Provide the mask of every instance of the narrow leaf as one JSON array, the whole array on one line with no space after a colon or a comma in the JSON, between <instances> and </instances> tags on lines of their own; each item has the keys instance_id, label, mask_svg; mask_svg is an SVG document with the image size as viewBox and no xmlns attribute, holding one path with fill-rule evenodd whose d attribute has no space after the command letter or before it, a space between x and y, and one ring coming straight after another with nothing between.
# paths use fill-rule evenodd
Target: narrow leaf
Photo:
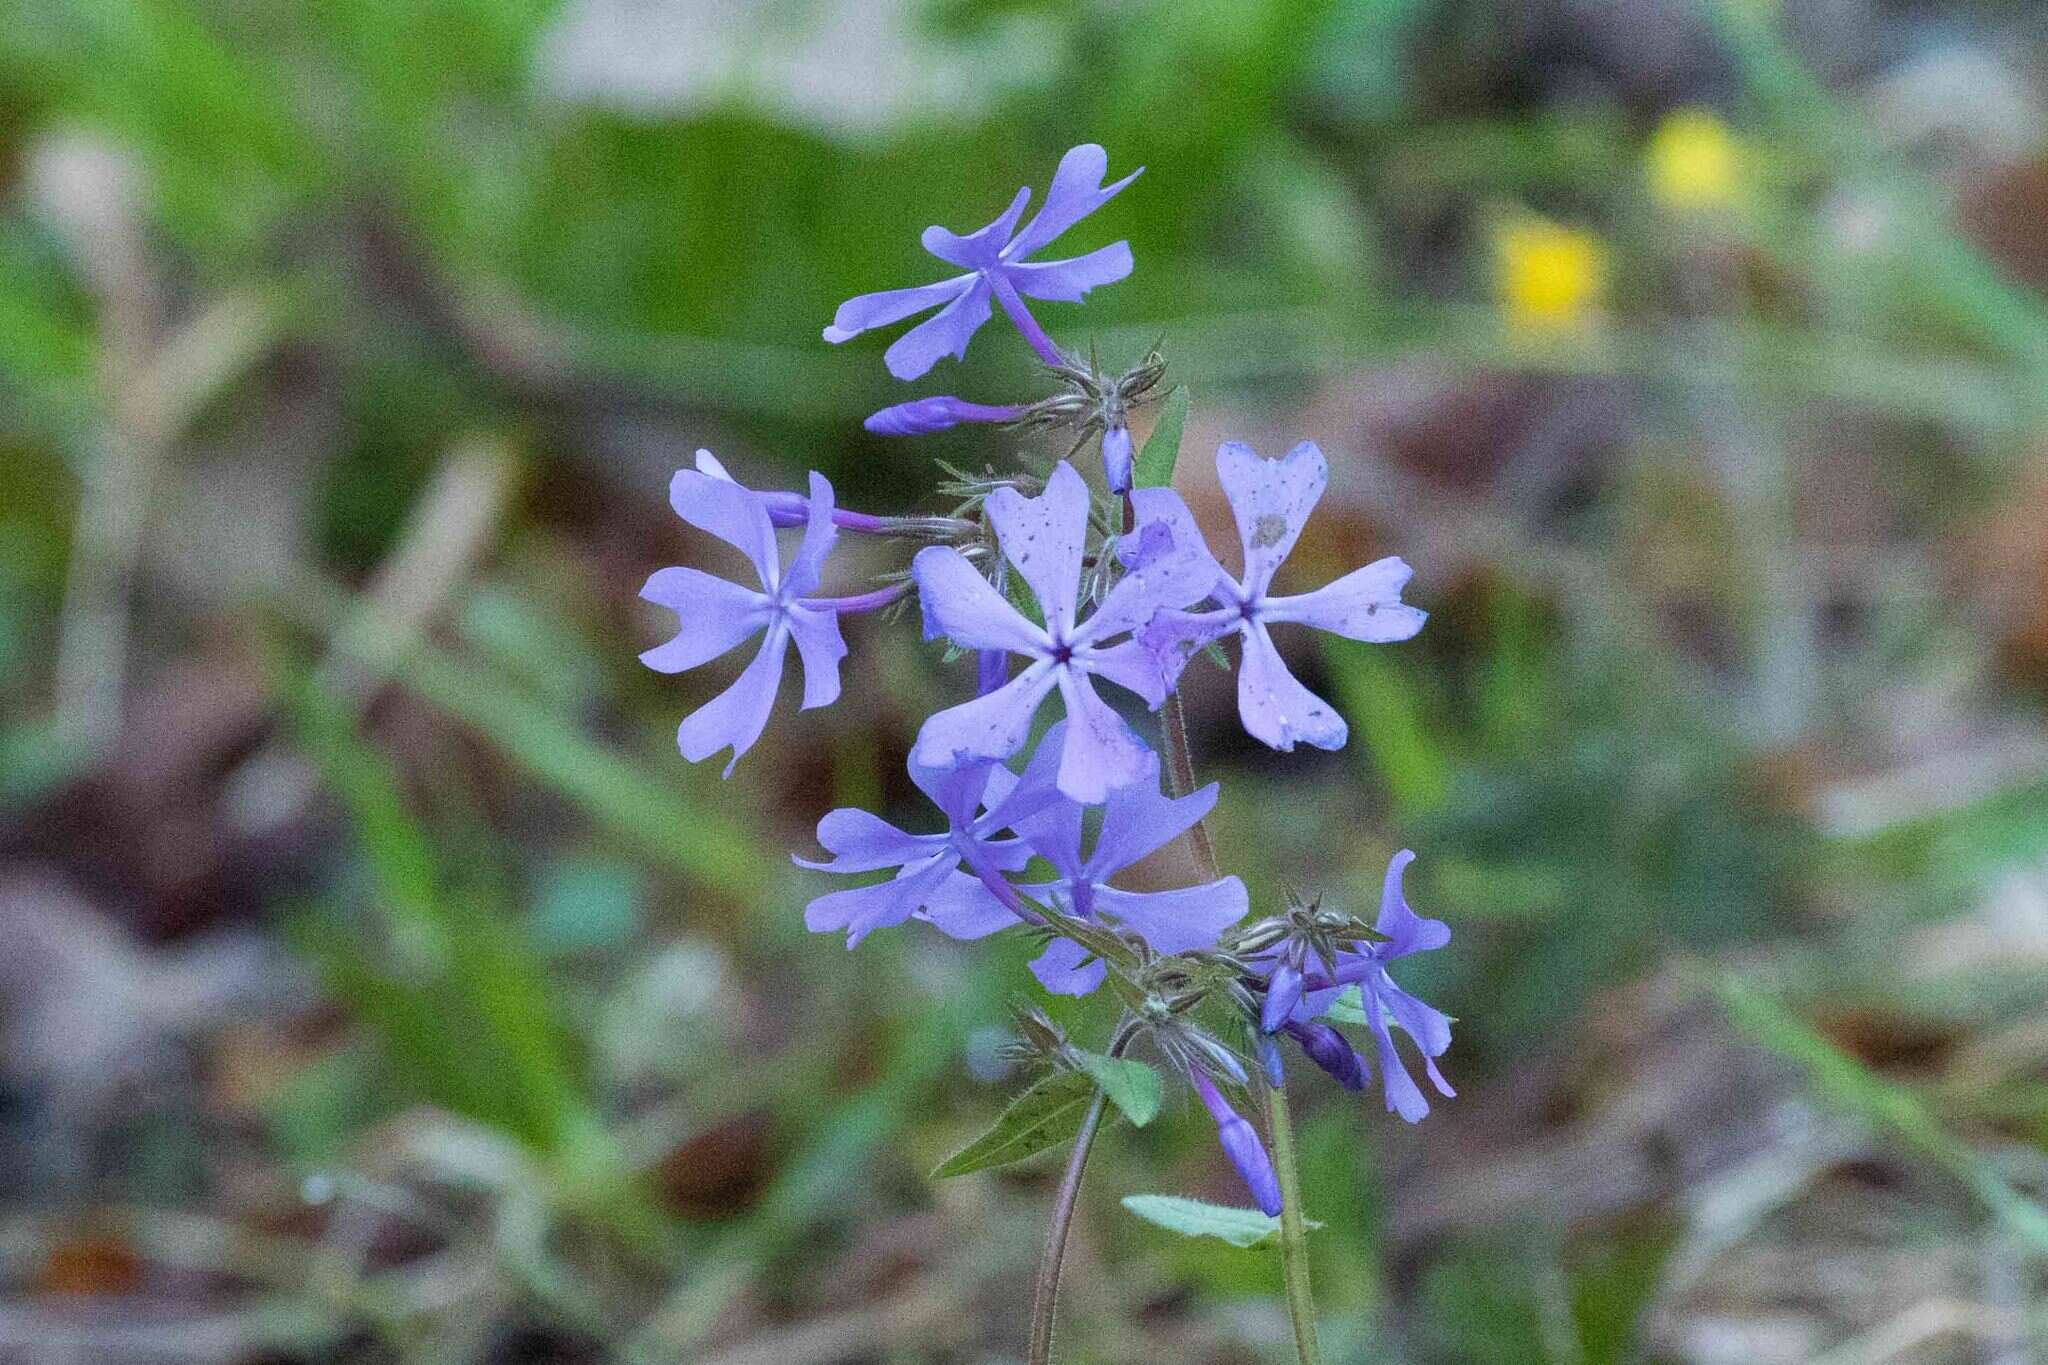
<instances>
[{"instance_id":1,"label":"narrow leaf","mask_svg":"<svg viewBox=\"0 0 2048 1365\"><path fill-rule=\"evenodd\" d=\"M1134 482L1136 487L1158 487L1171 485L1189 405L1186 386L1177 386L1163 400L1158 417L1142 448L1135 467Z\"/></svg>"},{"instance_id":2,"label":"narrow leaf","mask_svg":"<svg viewBox=\"0 0 2048 1365\"><path fill-rule=\"evenodd\" d=\"M990 1129L933 1170L932 1179L948 1178L1015 1162L1070 1139L1079 1129L1085 1112L1096 1091L1096 1081L1086 1073L1062 1071L1043 1078L1014 1099Z\"/></svg>"},{"instance_id":3,"label":"narrow leaf","mask_svg":"<svg viewBox=\"0 0 2048 1365\"><path fill-rule=\"evenodd\" d=\"M1157 1072L1149 1065L1140 1061L1081 1051L1080 1060L1084 1069L1134 1126L1143 1127L1158 1113L1162 1097L1161 1082Z\"/></svg>"},{"instance_id":4,"label":"narrow leaf","mask_svg":"<svg viewBox=\"0 0 2048 1365\"><path fill-rule=\"evenodd\" d=\"M1223 1206L1178 1196L1154 1195L1131 1195L1121 1201L1126 1208L1144 1220L1186 1237L1213 1237L1247 1250L1277 1244L1281 1220L1252 1209ZM1312 1219L1304 1222L1311 1229L1323 1226Z\"/></svg>"}]
</instances>

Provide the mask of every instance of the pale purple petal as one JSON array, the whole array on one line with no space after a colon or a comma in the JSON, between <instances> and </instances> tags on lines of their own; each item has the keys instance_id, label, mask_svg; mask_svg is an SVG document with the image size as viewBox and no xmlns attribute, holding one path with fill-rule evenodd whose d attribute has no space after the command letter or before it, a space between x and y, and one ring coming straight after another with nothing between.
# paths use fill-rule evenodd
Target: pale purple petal
<instances>
[{"instance_id":1,"label":"pale purple petal","mask_svg":"<svg viewBox=\"0 0 2048 1365\"><path fill-rule=\"evenodd\" d=\"M1064 800L1057 788L1057 773L1064 749L1065 721L1052 725L1039 741L1023 772L1008 791L998 795L993 779L985 803L987 808L986 827L990 829L1014 828L1034 815Z\"/></svg>"},{"instance_id":2,"label":"pale purple petal","mask_svg":"<svg viewBox=\"0 0 2048 1365\"><path fill-rule=\"evenodd\" d=\"M1037 855L1045 859L1064 880L1070 883L1083 876L1083 863L1080 850L1085 807L1071 800L1060 798L1036 813L1018 822L1015 828ZM1048 747L1046 741L1041 741L1041 749Z\"/></svg>"},{"instance_id":3,"label":"pale purple petal","mask_svg":"<svg viewBox=\"0 0 2048 1365\"><path fill-rule=\"evenodd\" d=\"M1106 802L1101 829L1087 865L1090 874L1103 880L1173 842L1211 811L1218 798L1219 784L1213 783L1179 798L1170 797L1160 790L1157 759L1153 757L1143 778L1111 793Z\"/></svg>"},{"instance_id":4,"label":"pale purple petal","mask_svg":"<svg viewBox=\"0 0 2048 1365\"><path fill-rule=\"evenodd\" d=\"M1267 989L1261 1010L1260 1027L1265 1033L1272 1033L1289 1020L1300 1003L1303 991L1302 973L1289 961L1283 960L1275 965L1268 978Z\"/></svg>"},{"instance_id":5,"label":"pale purple petal","mask_svg":"<svg viewBox=\"0 0 2048 1365\"><path fill-rule=\"evenodd\" d=\"M1243 619L1235 608L1203 612L1161 610L1137 633L1136 639L1156 663L1162 686L1169 692L1175 687L1181 674L1194 655L1241 625Z\"/></svg>"},{"instance_id":6,"label":"pale purple petal","mask_svg":"<svg viewBox=\"0 0 2048 1365\"><path fill-rule=\"evenodd\" d=\"M1133 638L1108 648L1092 650L1087 664L1095 674L1141 696L1154 711L1163 703L1171 685L1162 671L1158 655Z\"/></svg>"},{"instance_id":7,"label":"pale purple petal","mask_svg":"<svg viewBox=\"0 0 2048 1365\"><path fill-rule=\"evenodd\" d=\"M1217 586L1212 556L1198 537L1190 544L1161 521L1147 527L1135 564L1128 568L1093 614L1076 633L1076 640L1098 642L1147 625L1158 611L1185 608L1209 596Z\"/></svg>"},{"instance_id":8,"label":"pale purple petal","mask_svg":"<svg viewBox=\"0 0 2048 1365\"><path fill-rule=\"evenodd\" d=\"M991 760L933 766L922 763L913 755L907 766L913 782L946 817L950 829L962 829L973 823L976 811L996 772L1006 771Z\"/></svg>"},{"instance_id":9,"label":"pale purple petal","mask_svg":"<svg viewBox=\"0 0 2048 1365\"><path fill-rule=\"evenodd\" d=\"M1240 717L1247 731L1274 749L1290 752L1298 741L1326 750L1341 748L1348 738L1348 725L1336 711L1295 679L1273 645L1262 624L1254 621L1242 634L1243 644L1238 683Z\"/></svg>"},{"instance_id":10,"label":"pale purple petal","mask_svg":"<svg viewBox=\"0 0 2048 1365\"><path fill-rule=\"evenodd\" d=\"M849 949L875 929L902 923L918 910L934 892L941 888L954 869L950 859L936 856L926 861L906 867L896 878L873 885L829 893L810 902L805 911L805 926L813 932L846 931Z\"/></svg>"},{"instance_id":11,"label":"pale purple petal","mask_svg":"<svg viewBox=\"0 0 2048 1365\"><path fill-rule=\"evenodd\" d=\"M913 576L918 586L926 640L944 637L963 649L993 649L1030 655L1042 653L1050 647L1045 632L998 592L964 556L950 546L927 546L913 560Z\"/></svg>"},{"instance_id":12,"label":"pale purple petal","mask_svg":"<svg viewBox=\"0 0 2048 1365\"><path fill-rule=\"evenodd\" d=\"M779 560L773 527L767 511L758 496L733 481L693 469L677 471L671 482L671 504L677 515L689 524L726 542L747 556L764 588L773 593L779 580Z\"/></svg>"},{"instance_id":13,"label":"pale purple petal","mask_svg":"<svg viewBox=\"0 0 2048 1365\"><path fill-rule=\"evenodd\" d=\"M639 657L648 667L665 674L684 671L727 653L765 625L772 614L771 601L761 593L688 567L669 567L654 572L640 591L641 598L677 612L682 627L672 640L643 652Z\"/></svg>"},{"instance_id":14,"label":"pale purple petal","mask_svg":"<svg viewBox=\"0 0 2048 1365\"><path fill-rule=\"evenodd\" d=\"M1395 1047L1382 1011L1368 1004L1368 1021L1376 1043L1383 1092L1388 1110L1397 1113L1409 1123L1417 1123L1429 1113L1430 1106L1407 1071Z\"/></svg>"},{"instance_id":15,"label":"pale purple petal","mask_svg":"<svg viewBox=\"0 0 2048 1365\"><path fill-rule=\"evenodd\" d=\"M1134 932L1159 953L1170 954L1214 947L1221 932L1242 920L1248 908L1248 893L1240 879L1232 875L1204 885L1149 892L1135 892L1107 886L1096 886L1094 907L1099 916L1111 919Z\"/></svg>"},{"instance_id":16,"label":"pale purple petal","mask_svg":"<svg viewBox=\"0 0 2048 1365\"><path fill-rule=\"evenodd\" d=\"M1071 634L1089 516L1090 496L1084 481L1067 461L1061 461L1054 469L1041 496L1028 499L1009 486L995 490L984 502L985 515L996 531L1003 550L1036 596L1050 633L1057 639Z\"/></svg>"},{"instance_id":17,"label":"pale purple petal","mask_svg":"<svg viewBox=\"0 0 2048 1365\"><path fill-rule=\"evenodd\" d=\"M841 633L837 613L792 604L786 610L787 626L798 648L804 672L804 692L800 709L811 709L832 704L840 694L840 663L848 652Z\"/></svg>"},{"instance_id":18,"label":"pale purple petal","mask_svg":"<svg viewBox=\"0 0 2048 1365\"><path fill-rule=\"evenodd\" d=\"M1093 213L1141 173L1142 167L1110 186L1101 184L1107 169L1107 153L1097 144L1084 144L1070 149L1062 158L1039 211L1002 252L1006 261L1020 261L1053 241L1081 219Z\"/></svg>"},{"instance_id":19,"label":"pale purple petal","mask_svg":"<svg viewBox=\"0 0 2048 1365\"><path fill-rule=\"evenodd\" d=\"M841 343L870 329L891 324L956 299L978 280L977 275L969 274L928 285L863 294L841 304L831 325L824 329L823 336L828 343Z\"/></svg>"},{"instance_id":20,"label":"pale purple petal","mask_svg":"<svg viewBox=\"0 0 2048 1365\"><path fill-rule=\"evenodd\" d=\"M926 898L922 916L950 937L961 940L977 939L1021 922L978 878L957 871Z\"/></svg>"},{"instance_id":21,"label":"pale purple petal","mask_svg":"<svg viewBox=\"0 0 2048 1365\"><path fill-rule=\"evenodd\" d=\"M1440 1055L1448 1049L1451 1041L1451 1022L1448 1016L1408 993L1383 974L1375 985L1378 998L1399 1026L1412 1037L1425 1055L1432 1057Z\"/></svg>"},{"instance_id":22,"label":"pale purple petal","mask_svg":"<svg viewBox=\"0 0 2048 1365\"><path fill-rule=\"evenodd\" d=\"M779 621L768 630L754 659L729 688L681 721L678 732L678 749L687 760L697 763L729 745L734 752L722 775L729 777L740 757L760 738L776 699L789 637Z\"/></svg>"},{"instance_id":23,"label":"pale purple petal","mask_svg":"<svg viewBox=\"0 0 2048 1365\"><path fill-rule=\"evenodd\" d=\"M995 264L1031 197L1032 190L1027 186L1019 189L1006 209L989 223L971 234L961 235L936 225L925 228L920 241L927 252L947 263L976 271Z\"/></svg>"},{"instance_id":24,"label":"pale purple petal","mask_svg":"<svg viewBox=\"0 0 2048 1365\"><path fill-rule=\"evenodd\" d=\"M1217 473L1235 514L1245 558L1242 586L1252 600L1264 595L1276 569L1284 561L1327 485L1328 465L1313 442L1303 442L1279 460L1263 460L1250 446L1230 441L1218 448Z\"/></svg>"},{"instance_id":25,"label":"pale purple petal","mask_svg":"<svg viewBox=\"0 0 2048 1365\"><path fill-rule=\"evenodd\" d=\"M1120 716L1097 696L1087 676L1070 668L1057 669L1057 680L1067 708L1068 727L1058 778L1058 789L1072 800L1086 804L1100 803L1111 790L1143 779L1154 757Z\"/></svg>"},{"instance_id":26,"label":"pale purple petal","mask_svg":"<svg viewBox=\"0 0 2048 1365\"><path fill-rule=\"evenodd\" d=\"M1413 571L1400 557L1385 557L1356 570L1312 592L1291 597L1268 597L1258 608L1262 619L1271 622L1293 622L1328 631L1350 639L1369 642L1390 642L1408 639L1418 632L1428 617L1425 612L1399 602L1401 590Z\"/></svg>"},{"instance_id":27,"label":"pale purple petal","mask_svg":"<svg viewBox=\"0 0 2048 1365\"><path fill-rule=\"evenodd\" d=\"M1168 486L1133 489L1131 499L1135 529L1119 538L1118 557L1128 567L1136 567L1149 552L1158 553L1162 548L1182 553L1197 546L1205 554L1209 553L1205 538L1181 496ZM1208 554L1219 591L1234 586L1220 564ZM1171 541L1162 543L1155 536L1148 541L1147 534L1154 525L1164 525L1171 534Z\"/></svg>"},{"instance_id":28,"label":"pale purple petal","mask_svg":"<svg viewBox=\"0 0 2048 1365\"><path fill-rule=\"evenodd\" d=\"M1119 241L1077 257L1045 262L1022 262L1006 265L1004 271L1020 293L1032 298L1053 301L1078 302L1093 288L1117 282L1127 277L1133 269L1133 257L1127 241Z\"/></svg>"},{"instance_id":29,"label":"pale purple petal","mask_svg":"<svg viewBox=\"0 0 2048 1365\"><path fill-rule=\"evenodd\" d=\"M884 353L885 366L899 380L913 380L925 375L941 357L963 358L972 336L991 317L991 294L987 280L976 275L954 299L933 316L899 337Z\"/></svg>"},{"instance_id":30,"label":"pale purple petal","mask_svg":"<svg viewBox=\"0 0 2048 1365\"><path fill-rule=\"evenodd\" d=\"M922 724L912 755L919 762L934 767L982 759L1005 759L1023 745L1039 705L1056 684L1061 670L1042 660L1030 666L998 690L932 715Z\"/></svg>"},{"instance_id":31,"label":"pale purple petal","mask_svg":"<svg viewBox=\"0 0 2048 1365\"><path fill-rule=\"evenodd\" d=\"M1106 968L1100 958L1092 958L1085 949L1070 939L1056 937L1047 946L1044 952L1029 964L1031 971L1045 989L1052 994L1083 996L1095 990L1104 979Z\"/></svg>"},{"instance_id":32,"label":"pale purple petal","mask_svg":"<svg viewBox=\"0 0 2048 1365\"><path fill-rule=\"evenodd\" d=\"M1418 916L1406 902L1404 891L1404 870L1416 857L1411 850L1401 849L1391 858L1383 880L1382 904L1374 928L1389 941L1375 946L1374 954L1380 961L1389 961L1417 952L1437 949L1449 944L1452 931L1444 921Z\"/></svg>"},{"instance_id":33,"label":"pale purple petal","mask_svg":"<svg viewBox=\"0 0 2048 1365\"><path fill-rule=\"evenodd\" d=\"M836 540L838 529L834 521L834 496L832 487L822 474L812 470L809 477L809 493L805 530L798 550L788 567L783 580L784 600L813 594L821 580L824 563Z\"/></svg>"},{"instance_id":34,"label":"pale purple petal","mask_svg":"<svg viewBox=\"0 0 2048 1365\"><path fill-rule=\"evenodd\" d=\"M862 808L836 808L820 820L816 833L818 843L834 856L827 862L792 856L793 862L810 870L849 874L903 866L930 856L946 848L945 835L910 835Z\"/></svg>"}]
</instances>

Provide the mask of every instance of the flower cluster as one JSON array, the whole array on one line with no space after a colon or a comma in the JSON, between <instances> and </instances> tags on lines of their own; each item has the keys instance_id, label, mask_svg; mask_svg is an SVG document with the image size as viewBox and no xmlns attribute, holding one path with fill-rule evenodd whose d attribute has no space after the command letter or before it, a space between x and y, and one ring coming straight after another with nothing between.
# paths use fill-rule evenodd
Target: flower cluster
<instances>
[{"instance_id":1,"label":"flower cluster","mask_svg":"<svg viewBox=\"0 0 2048 1365\"><path fill-rule=\"evenodd\" d=\"M678 566L654 573L641 596L677 613L678 634L641 658L670 674L706 664L758 635L759 648L734 683L681 722L678 747L693 763L730 748L727 775L765 731L793 641L803 670L803 709L829 706L840 695L841 617L876 612L914 593L925 638L974 659L972 693L925 718L909 755L909 776L937 813L920 833L858 808L832 810L816 828L827 859L796 862L820 873L863 880L818 894L805 913L812 931L845 933L849 947L876 930L918 919L959 940L1013 928L1043 940L1030 969L1047 992L1083 996L1110 982L1127 1011L1118 1049L1144 1041L1214 1117L1221 1144L1261 1210L1278 1213L1282 1195L1263 1141L1227 1095L1285 1080L1280 1038L1351 1090L1365 1088L1372 1068L1338 1027L1361 1026L1372 1041L1387 1107L1414 1122L1430 1108L1392 1040L1406 1032L1438 1092L1452 1094L1435 1063L1450 1044L1450 1020L1398 987L1387 971L1398 959L1448 942L1446 925L1414 914L1401 892L1408 851L1393 858L1374 925L1314 902L1253 920L1246 884L1208 865L1195 885L1153 890L1115 884L1125 871L1199 828L1219 797L1215 783L1193 790L1183 727L1164 726L1171 762L1111 700L1123 693L1157 713L1173 698L1191 658L1237 639L1237 700L1245 731L1276 750L1342 747L1346 721L1290 672L1271 631L1297 625L1373 643L1413 637L1426 616L1400 599L1411 570L1400 558L1381 558L1306 593L1276 593L1274 581L1326 489L1328 461L1312 442L1271 460L1234 441L1216 451L1216 475L1237 525L1237 571L1219 562L1183 499L1168 486L1136 487L1128 410L1157 393L1166 365L1155 352L1121 375L1055 346L1025 301L1073 301L1130 273L1132 253L1123 241L1059 261L1032 258L1131 183L1137 171L1106 185L1107 155L1090 144L1063 157L1039 212L1020 228L1028 187L990 224L968 235L928 228L924 248L963 272L934 284L859 296L840 307L824 338L835 343L932 311L886 349L891 374L916 380L946 354L959 358L998 305L1042 362L1055 391L1036 402L989 406L946 395L913 399L870 416L870 431L908 437L974 421L1074 431L1074 446L1048 470L946 485L963 503L947 516L877 516L837 508L830 483L812 472L807 494L744 488L706 451L672 480L671 501L681 519L738 550L752 566L753 586ZM829 557L841 532L915 546L905 571L841 596L823 594ZM1091 438L1102 460L1101 492L1072 463ZM780 530L801 534L785 565Z\"/></svg>"}]
</instances>

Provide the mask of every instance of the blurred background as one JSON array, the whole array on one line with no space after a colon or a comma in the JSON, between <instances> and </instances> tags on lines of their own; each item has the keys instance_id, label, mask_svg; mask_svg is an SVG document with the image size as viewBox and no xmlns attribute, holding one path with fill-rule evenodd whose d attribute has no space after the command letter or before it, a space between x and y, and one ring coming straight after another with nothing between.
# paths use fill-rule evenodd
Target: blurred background
<instances>
[{"instance_id":1,"label":"blurred background","mask_svg":"<svg viewBox=\"0 0 2048 1365\"><path fill-rule=\"evenodd\" d=\"M1291 570L1308 585L1382 552L1406 556L1429 628L1401 647L1284 640L1298 671L1352 720L1345 751L1274 756L1241 736L1226 675L1197 667L1189 694L1223 859L1270 905L1291 885L1370 909L1390 850L1418 849L1409 895L1457 935L1402 980L1461 1020L1446 1069L1462 1092L1414 1130L1326 1083L1299 1086L1324 1338L1333 1362L2025 1362L2048 1330L2048 133L2048 14L2031 4L1805 0L1014 0L213 0L38 0L0 31L0 1361L47 1362L1001 1363L1018 1359L1052 1169L926 1180L1017 1088L996 1053L1030 946L881 933L855 955L800 925L817 880L787 862L836 803L925 818L902 764L919 719L966 684L908 629L857 622L846 697L829 712L782 710L730 782L677 758L673 730L738 664L662 679L634 660L673 625L634 597L649 570L704 554L666 507L667 476L706 445L756 487L824 469L852 507L935 510L935 467L1059 453L985 430L888 443L859 419L916 392L1010 401L1038 393L1024 350L999 325L913 390L887 380L877 340L818 340L841 298L933 278L918 230L977 227L1082 140L1147 173L1062 246L1131 240L1134 277L1040 316L1057 339L1128 365L1157 339L1192 400L1182 485L1213 512L1207 453L1227 435L1274 453L1314 437L1334 474ZM1243 1202L1205 1119L1182 1111L1099 1144L1070 1256L1066 1359L1236 1365L1289 1358L1275 1257L1162 1234L1117 1206L1141 1191ZM894 568L888 553L849 544L842 571ZM1104 1005L1056 1010L1085 1037Z\"/></svg>"}]
</instances>

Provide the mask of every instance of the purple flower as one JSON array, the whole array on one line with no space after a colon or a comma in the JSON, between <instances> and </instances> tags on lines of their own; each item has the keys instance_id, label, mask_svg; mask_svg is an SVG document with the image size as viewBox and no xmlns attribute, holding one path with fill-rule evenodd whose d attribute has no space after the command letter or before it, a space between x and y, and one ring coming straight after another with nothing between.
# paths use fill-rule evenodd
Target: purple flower
<instances>
[{"instance_id":1,"label":"purple flower","mask_svg":"<svg viewBox=\"0 0 2048 1365\"><path fill-rule=\"evenodd\" d=\"M1272 1163L1255 1129L1226 1102L1211 1081L1197 1068L1187 1072L1191 1084L1217 1124L1220 1144L1261 1210L1270 1217L1277 1217L1282 1211L1282 1197Z\"/></svg>"},{"instance_id":2,"label":"purple flower","mask_svg":"<svg viewBox=\"0 0 2048 1365\"><path fill-rule=\"evenodd\" d=\"M1426 620L1426 613L1401 603L1398 595L1413 571L1398 557L1382 558L1312 592L1294 596L1269 596L1270 583L1325 489L1328 470L1324 456L1312 442L1302 442L1280 460L1261 459L1249 446L1231 441L1218 448L1218 477L1232 505L1243 549L1244 575L1238 580L1217 566L1213 598L1221 607L1207 612L1165 610L1141 635L1158 657L1170 687L1191 654L1234 630L1242 640L1238 693L1241 719L1248 732L1275 749L1290 750L1300 741L1325 749L1342 748L1349 734L1344 719L1292 675L1267 634L1271 624L1299 623L1360 641L1389 642L1411 638ZM1186 507L1172 490L1154 487L1132 494L1140 519L1173 525L1176 545L1197 533ZM1122 553L1128 561L1142 556L1141 546L1127 536Z\"/></svg>"},{"instance_id":3,"label":"purple flower","mask_svg":"<svg viewBox=\"0 0 2048 1365\"><path fill-rule=\"evenodd\" d=\"M1092 288L1121 280L1133 269L1129 243L1121 241L1075 258L1038 263L1027 259L1109 200L1141 172L1104 187L1108 156L1100 146L1089 144L1073 148L1062 159L1040 210L1020 231L1015 228L1031 196L1029 187L1021 188L1005 212L981 229L963 237L937 225L926 229L921 240L930 255L968 272L937 283L858 296L842 304L822 336L829 342L841 343L869 329L891 324L934 308L940 311L896 340L885 353L885 364L897 379L912 380L924 375L944 354L962 358L973 335L991 315L991 299L1000 304L1043 359L1056 364L1060 358L1019 297L1077 302Z\"/></svg>"},{"instance_id":4,"label":"purple flower","mask_svg":"<svg viewBox=\"0 0 2048 1365\"><path fill-rule=\"evenodd\" d=\"M678 471L671 484L671 504L681 519L741 550L751 561L761 586L759 591L687 567L668 567L654 572L640 592L642 598L677 611L681 627L675 639L640 654L641 661L661 673L679 673L721 656L758 632L765 632L755 658L728 689L681 721L678 746L685 758L695 763L730 745L734 753L723 774L728 778L740 757L760 738L774 704L789 643L794 638L804 668L803 710L829 705L840 695L839 665L846 653L834 605L803 600L818 586L824 562L836 538L832 487L820 473L811 473L807 520L801 545L786 572L781 569L774 527L763 498L730 479L712 458L710 468Z\"/></svg>"},{"instance_id":5,"label":"purple flower","mask_svg":"<svg viewBox=\"0 0 2048 1365\"><path fill-rule=\"evenodd\" d=\"M824 862L793 858L803 868L845 874L899 868L892 880L820 896L806 907L805 923L812 932L846 931L849 949L871 931L919 916L955 938L975 939L1018 921L981 880L981 873L1021 871L1032 855L1024 839L996 837L1057 799L1049 763L1034 759L1021 778L996 762L983 762L945 770L910 763L911 778L948 820L945 832L913 836L861 808L839 808L826 815L817 828L818 842L834 857Z\"/></svg>"},{"instance_id":6,"label":"purple flower","mask_svg":"<svg viewBox=\"0 0 2048 1365\"><path fill-rule=\"evenodd\" d=\"M871 433L889 436L921 435L948 429L963 422L995 423L1015 421L1026 412L1025 405L989 405L972 403L952 396L933 396L895 405L879 410L865 419L864 426Z\"/></svg>"},{"instance_id":7,"label":"purple flower","mask_svg":"<svg viewBox=\"0 0 2048 1365\"><path fill-rule=\"evenodd\" d=\"M1154 657L1134 640L1108 643L1145 625L1161 608L1186 606L1210 589L1213 571L1199 540L1178 546L1166 525L1147 527L1145 562L1125 573L1087 620L1075 620L1090 508L1090 495L1080 476L1064 460L1055 468L1041 497L1027 498L1006 486L987 497L984 510L1006 556L1033 591L1046 619L1042 627L1018 611L957 549L935 546L920 551L913 564L928 639L944 636L963 649L1000 650L1026 656L1027 667L993 691L929 717L912 750L916 761L933 768L1007 757L1022 746L1039 705L1055 688L1062 694L1068 720L1058 778L1059 790L1077 802L1096 804L1111 790L1143 777L1150 754L1125 722L1094 692L1094 675L1137 693L1156 708L1166 691Z\"/></svg>"},{"instance_id":8,"label":"purple flower","mask_svg":"<svg viewBox=\"0 0 2048 1365\"><path fill-rule=\"evenodd\" d=\"M1402 876L1415 854L1405 849L1393 855L1385 876L1381 908L1374 928L1387 940L1341 950L1335 968L1326 975L1312 973L1307 989L1290 1014L1290 1023L1306 1024L1323 1016L1347 985L1358 985L1367 1023L1374 1036L1386 1106L1413 1124L1428 1114L1430 1106L1396 1051L1390 1028L1397 1027L1408 1034L1422 1054L1426 1074L1441 1095L1454 1098L1455 1092L1439 1071L1435 1061L1451 1044L1451 1019L1395 985L1386 967L1403 956L1444 947L1452 935L1444 921L1420 917L1405 901ZM1313 1051L1310 1057L1330 1069Z\"/></svg>"},{"instance_id":9,"label":"purple flower","mask_svg":"<svg viewBox=\"0 0 2048 1365\"><path fill-rule=\"evenodd\" d=\"M1203 885L1151 892L1126 891L1107 884L1112 876L1172 842L1207 814L1217 799L1216 783L1174 800L1159 791L1158 760L1150 755L1147 776L1108 793L1100 826L1088 857L1081 854L1085 807L1068 799L1055 800L1016 826L1033 850L1053 866L1056 881L1019 885L1019 890L1084 921L1104 919L1139 936L1160 954L1171 954L1213 946L1222 930L1241 920L1249 900L1243 883L1234 874ZM1070 938L1055 938L1030 968L1049 992L1081 996L1094 990L1103 979L1106 967ZM1041 754L1061 741L1062 721L1040 741Z\"/></svg>"}]
</instances>

